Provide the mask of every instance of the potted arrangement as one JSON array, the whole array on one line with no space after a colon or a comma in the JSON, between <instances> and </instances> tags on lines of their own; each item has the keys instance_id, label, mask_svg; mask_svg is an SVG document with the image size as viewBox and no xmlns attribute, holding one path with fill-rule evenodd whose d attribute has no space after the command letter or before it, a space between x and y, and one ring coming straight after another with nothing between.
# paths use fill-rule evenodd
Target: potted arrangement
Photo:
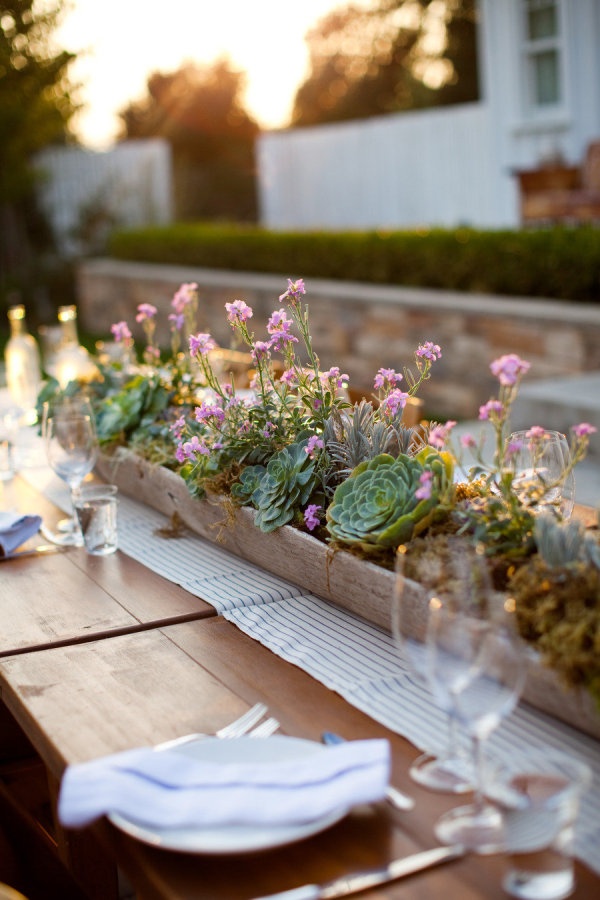
<instances>
[{"instance_id":1,"label":"potted arrangement","mask_svg":"<svg viewBox=\"0 0 600 900\"><path fill-rule=\"evenodd\" d=\"M105 448L101 474L185 526L305 588L388 629L395 549L406 545L406 572L413 580L435 586L435 561L451 535L476 543L486 555L496 586L514 601L522 635L552 668L554 705L545 681L533 678L525 698L600 736L600 719L593 704L600 702L600 550L595 535L579 521L566 519L560 510L560 488L586 452L593 427L584 422L572 429L569 457L556 475L533 466L534 478L522 479L515 462L524 442L510 437L510 411L529 364L513 353L492 361L490 368L499 383L498 395L482 406L478 416L495 434L493 460L483 460L482 437L465 435L455 447L452 421L405 426L402 412L441 356L441 348L427 340L415 350L412 368L379 370L375 375L373 397L351 405L347 397L348 379L336 366L324 371L312 345L302 279L289 283L260 337L251 330L253 310L239 299L225 305L239 355L248 361L247 387L240 389L227 373L226 357L208 332L196 332L197 285L182 285L172 300L170 359L162 362L155 338L155 308L141 303L137 316L147 338L141 365L132 363L133 343L127 322L116 323L111 330L122 350L121 359L102 368L103 379L87 386L95 405L99 437ZM535 461L549 434L533 425L524 437ZM579 701L565 704L561 684L574 685Z\"/></svg>"}]
</instances>

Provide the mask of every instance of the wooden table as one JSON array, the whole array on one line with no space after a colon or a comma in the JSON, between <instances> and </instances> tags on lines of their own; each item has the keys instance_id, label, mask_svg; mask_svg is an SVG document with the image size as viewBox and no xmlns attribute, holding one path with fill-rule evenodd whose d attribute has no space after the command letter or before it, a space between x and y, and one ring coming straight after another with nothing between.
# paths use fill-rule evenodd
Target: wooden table
<instances>
[{"instance_id":1,"label":"wooden table","mask_svg":"<svg viewBox=\"0 0 600 900\"><path fill-rule=\"evenodd\" d=\"M358 808L327 832L285 848L227 858L180 854L152 848L124 835L105 820L80 832L63 832L54 820L45 823L62 859L85 888L86 896L107 900L117 896L116 865L126 873L140 899L239 900L290 888L308 881L320 881L436 845L432 824L441 813L457 803L456 798L428 792L410 781L407 768L417 752L409 742L385 729L298 668L281 659L223 619L204 610L191 621L172 622L172 602L160 603L172 593L185 619L186 593L118 554L98 561L76 551L51 557L0 564L0 596L12 613L20 607L13 595L43 588L60 603L63 624L49 631L45 643L38 638L53 605L41 597L39 617L36 604L27 601L21 627L25 632L31 627L29 647L13 633L14 651L0 658L0 695L10 717L31 743L50 782L50 798L54 802L64 766L107 753L167 739L191 731L213 731L259 699L267 703L286 734L318 740L323 729L335 730L349 738L385 736L390 740L393 756L393 783L415 796L416 808L410 813L398 813L384 803ZM418 875L364 897L442 898L466 900L504 898L501 882L504 860L500 857L470 857ZM578 863L576 898L600 896L600 878ZM87 629L79 611L93 585L95 609L106 609L105 621ZM52 560L43 577L34 574ZM125 625L124 613L137 621ZM77 590L68 589L74 577Z\"/></svg>"},{"instance_id":2,"label":"wooden table","mask_svg":"<svg viewBox=\"0 0 600 900\"><path fill-rule=\"evenodd\" d=\"M105 557L92 557L82 548L69 548L67 552L0 562L0 614L1 618L0 657L62 644L69 644L165 624L216 615L214 608L180 587L164 579L121 552ZM61 517L60 511L42 497L20 477L0 484L0 508L13 508L26 513L39 513L50 527ZM44 541L38 535L23 546L32 547Z\"/></svg>"}]
</instances>

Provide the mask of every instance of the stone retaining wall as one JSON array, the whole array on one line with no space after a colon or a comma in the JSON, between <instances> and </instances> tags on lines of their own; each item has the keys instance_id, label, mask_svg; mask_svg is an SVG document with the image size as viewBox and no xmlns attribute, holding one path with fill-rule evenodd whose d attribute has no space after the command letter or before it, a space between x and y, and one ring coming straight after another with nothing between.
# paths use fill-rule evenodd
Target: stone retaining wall
<instances>
[{"instance_id":1,"label":"stone retaining wall","mask_svg":"<svg viewBox=\"0 0 600 900\"><path fill-rule=\"evenodd\" d=\"M477 415L478 407L497 392L497 382L489 373L489 363L502 354L515 352L532 364L526 381L575 375L600 369L600 306L541 299L502 297L311 279L306 282L312 337L324 370L336 365L350 376L350 386L369 395L375 374L380 366L401 370L413 363L413 353L418 344L430 339L442 347L442 358L434 366L432 377L419 391L430 418L471 418ZM288 277L98 259L83 260L78 269L79 318L85 330L109 337L111 323L125 318L136 336L142 338L134 319L137 305L145 301L158 307L158 331L168 345L167 317L174 292L182 282L198 282L200 296L199 331L209 331L220 344L228 347L232 335L223 304L236 298L245 300L254 310L252 323L257 339L265 339L268 316L281 305L277 297L287 288Z\"/></svg>"}]
</instances>

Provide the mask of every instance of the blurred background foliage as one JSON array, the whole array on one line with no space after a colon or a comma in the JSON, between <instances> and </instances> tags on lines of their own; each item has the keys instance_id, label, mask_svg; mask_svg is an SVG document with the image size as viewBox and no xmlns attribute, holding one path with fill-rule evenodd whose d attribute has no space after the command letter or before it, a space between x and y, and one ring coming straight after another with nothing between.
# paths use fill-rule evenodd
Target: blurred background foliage
<instances>
[{"instance_id":1,"label":"blurred background foliage","mask_svg":"<svg viewBox=\"0 0 600 900\"><path fill-rule=\"evenodd\" d=\"M423 229L409 231L331 232L272 232L253 225L202 223L180 223L172 226L135 229L114 233L109 244L110 255L119 259L202 267L274 273L286 277L320 278L524 297L550 298L597 303L600 298L600 229L589 226L523 230Z\"/></svg>"}]
</instances>

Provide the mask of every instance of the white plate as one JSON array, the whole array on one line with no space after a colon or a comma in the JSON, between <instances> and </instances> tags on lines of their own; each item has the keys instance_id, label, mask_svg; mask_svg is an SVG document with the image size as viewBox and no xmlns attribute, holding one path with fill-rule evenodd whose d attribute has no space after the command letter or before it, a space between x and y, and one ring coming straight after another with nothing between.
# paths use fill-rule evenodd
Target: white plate
<instances>
[{"instance_id":1,"label":"white plate","mask_svg":"<svg viewBox=\"0 0 600 900\"><path fill-rule=\"evenodd\" d=\"M348 812L348 808L342 808L329 815L299 825L279 826L245 825L221 827L152 828L113 812L107 818L121 830L145 843L174 851L207 854L223 854L246 853L284 845L298 841L323 831L342 819ZM183 745L172 750L197 759L221 763L234 762L270 763L303 758L323 748L318 742L278 735L267 738L244 738L228 739L206 738Z\"/></svg>"}]
</instances>

